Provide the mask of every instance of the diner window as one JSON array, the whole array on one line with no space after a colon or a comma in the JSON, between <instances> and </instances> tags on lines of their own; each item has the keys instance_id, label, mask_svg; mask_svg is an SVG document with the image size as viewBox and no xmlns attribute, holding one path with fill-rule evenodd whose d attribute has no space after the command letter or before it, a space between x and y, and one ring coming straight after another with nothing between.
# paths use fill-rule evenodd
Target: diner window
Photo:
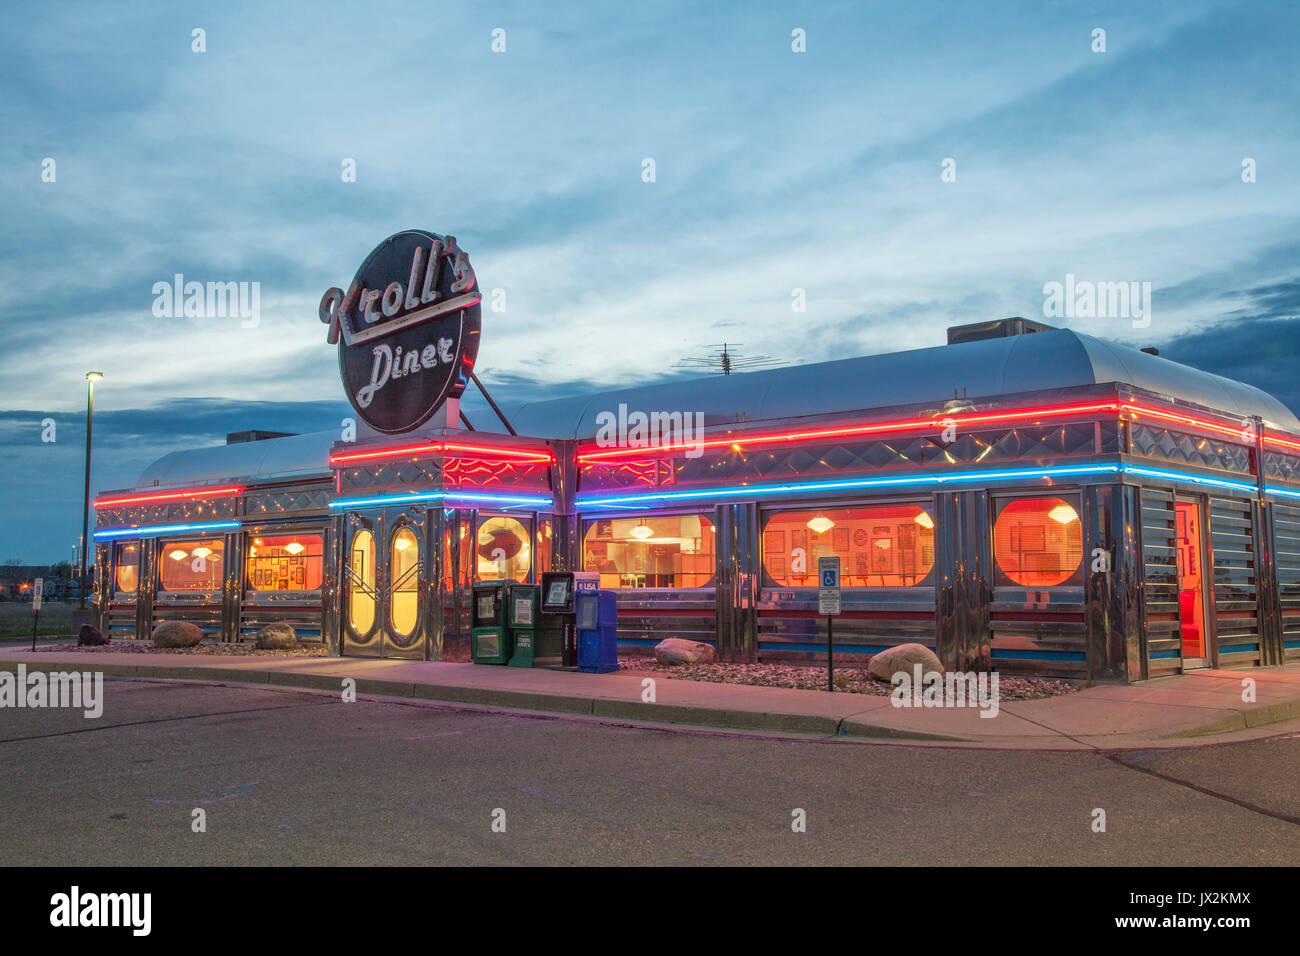
<instances>
[{"instance_id":1,"label":"diner window","mask_svg":"<svg viewBox=\"0 0 1300 956\"><path fill-rule=\"evenodd\" d=\"M531 563L530 533L528 527L517 518L499 516L486 518L480 521L477 534L477 581L512 579L519 582L527 581Z\"/></svg>"},{"instance_id":2,"label":"diner window","mask_svg":"<svg viewBox=\"0 0 1300 956\"><path fill-rule=\"evenodd\" d=\"M450 593L454 586L454 573L455 569L453 549L452 548L457 520L456 511L448 509L443 511L442 534L442 585L444 594Z\"/></svg>"},{"instance_id":3,"label":"diner window","mask_svg":"<svg viewBox=\"0 0 1300 956\"><path fill-rule=\"evenodd\" d=\"M249 536L247 570L249 587L261 591L287 591L320 590L323 573L323 536L318 534L275 535Z\"/></svg>"},{"instance_id":4,"label":"diner window","mask_svg":"<svg viewBox=\"0 0 1300 956\"><path fill-rule=\"evenodd\" d=\"M392 626L395 634L403 637L411 635L415 630L418 620L419 574L420 549L417 537L409 527L401 527L392 539L391 570L390 579L392 583L389 599L390 605L389 611Z\"/></svg>"},{"instance_id":5,"label":"diner window","mask_svg":"<svg viewBox=\"0 0 1300 956\"><path fill-rule=\"evenodd\" d=\"M910 587L924 583L933 569L935 552L933 519L930 512L916 504L900 503L837 509L833 508L772 513L763 528L763 561L768 586L816 587L818 558L836 556L840 557L842 587L860 588L883 587Z\"/></svg>"},{"instance_id":6,"label":"diner window","mask_svg":"<svg viewBox=\"0 0 1300 956\"><path fill-rule=\"evenodd\" d=\"M375 544L372 532L362 528L353 535L348 563L349 619L351 629L357 634L363 636L369 634L375 623L376 608L374 595L376 583Z\"/></svg>"},{"instance_id":7,"label":"diner window","mask_svg":"<svg viewBox=\"0 0 1300 956\"><path fill-rule=\"evenodd\" d=\"M552 570L554 549L553 544L553 519L548 517L538 519L537 532L537 543L536 566L537 573Z\"/></svg>"},{"instance_id":8,"label":"diner window","mask_svg":"<svg viewBox=\"0 0 1300 956\"><path fill-rule=\"evenodd\" d=\"M694 588L710 586L715 572L715 525L704 514L599 519L589 524L584 535L583 566L585 570L600 572L600 588Z\"/></svg>"},{"instance_id":9,"label":"diner window","mask_svg":"<svg viewBox=\"0 0 1300 956\"><path fill-rule=\"evenodd\" d=\"M224 552L224 540L219 538L210 539L160 542L160 577L162 589L166 591L210 591L220 589L222 584Z\"/></svg>"},{"instance_id":10,"label":"diner window","mask_svg":"<svg viewBox=\"0 0 1300 956\"><path fill-rule=\"evenodd\" d=\"M138 541L129 543L118 543L116 547L115 566L114 573L117 591L135 593L138 583L140 547Z\"/></svg>"},{"instance_id":11,"label":"diner window","mask_svg":"<svg viewBox=\"0 0 1300 956\"><path fill-rule=\"evenodd\" d=\"M1080 583L1083 553L1081 520L1076 505L1060 497L1037 497L1004 500L999 503L994 529L994 552L999 584L1011 584L1034 588Z\"/></svg>"}]
</instances>

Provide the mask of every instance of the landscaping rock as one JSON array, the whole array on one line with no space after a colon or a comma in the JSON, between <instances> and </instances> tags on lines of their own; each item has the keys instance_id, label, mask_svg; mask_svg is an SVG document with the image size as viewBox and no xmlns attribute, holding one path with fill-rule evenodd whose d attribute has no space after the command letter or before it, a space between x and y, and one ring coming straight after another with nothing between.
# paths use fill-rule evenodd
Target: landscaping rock
<instances>
[{"instance_id":1,"label":"landscaping rock","mask_svg":"<svg viewBox=\"0 0 1300 956\"><path fill-rule=\"evenodd\" d=\"M154 630L151 636L153 644L156 648L185 648L197 646L203 640L203 632L198 626L190 622L178 621L166 621L159 624Z\"/></svg>"},{"instance_id":2,"label":"landscaping rock","mask_svg":"<svg viewBox=\"0 0 1300 956\"><path fill-rule=\"evenodd\" d=\"M871 658L868 668L870 675L877 680L889 682L895 673L902 671L907 673L910 680L914 675L915 664L922 664L922 675L934 672L943 673L943 666L933 651L918 643L907 643L882 651Z\"/></svg>"},{"instance_id":3,"label":"landscaping rock","mask_svg":"<svg viewBox=\"0 0 1300 956\"><path fill-rule=\"evenodd\" d=\"M290 625L283 623L276 623L264 627L257 632L256 639L256 648L266 650L291 650L297 648L297 639L295 631Z\"/></svg>"},{"instance_id":4,"label":"landscaping rock","mask_svg":"<svg viewBox=\"0 0 1300 956\"><path fill-rule=\"evenodd\" d=\"M655 658L660 664L673 665L708 663L713 663L716 656L715 650L711 645L682 639L670 638L662 641L655 647Z\"/></svg>"},{"instance_id":5,"label":"landscaping rock","mask_svg":"<svg viewBox=\"0 0 1300 956\"><path fill-rule=\"evenodd\" d=\"M110 639L92 625L88 624L82 624L79 631L78 646L104 646L110 644Z\"/></svg>"}]
</instances>

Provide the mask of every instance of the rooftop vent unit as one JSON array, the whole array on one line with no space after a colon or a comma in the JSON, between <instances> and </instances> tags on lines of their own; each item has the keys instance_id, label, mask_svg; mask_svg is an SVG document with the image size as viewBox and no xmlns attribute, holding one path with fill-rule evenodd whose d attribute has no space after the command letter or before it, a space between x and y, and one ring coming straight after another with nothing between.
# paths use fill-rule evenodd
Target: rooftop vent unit
<instances>
[{"instance_id":1,"label":"rooftop vent unit","mask_svg":"<svg viewBox=\"0 0 1300 956\"><path fill-rule=\"evenodd\" d=\"M1056 327L1017 316L996 320L973 323L947 328L947 341L948 345L999 338L1052 330Z\"/></svg>"},{"instance_id":2,"label":"rooftop vent unit","mask_svg":"<svg viewBox=\"0 0 1300 956\"><path fill-rule=\"evenodd\" d=\"M248 430L226 434L226 445L288 437L294 437L296 433L289 433L259 430Z\"/></svg>"}]
</instances>

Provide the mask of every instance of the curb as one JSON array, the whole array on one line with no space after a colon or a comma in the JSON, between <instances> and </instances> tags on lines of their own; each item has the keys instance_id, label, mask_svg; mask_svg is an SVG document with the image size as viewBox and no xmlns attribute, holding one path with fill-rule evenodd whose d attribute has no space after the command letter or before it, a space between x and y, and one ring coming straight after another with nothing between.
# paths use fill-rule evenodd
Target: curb
<instances>
[{"instance_id":1,"label":"curb","mask_svg":"<svg viewBox=\"0 0 1300 956\"><path fill-rule=\"evenodd\" d=\"M663 725L686 725L702 728L830 738L843 737L878 740L978 744L978 739L871 724L852 718L776 712L732 710L625 699L423 683L355 677L356 693L533 712L585 716ZM106 676L215 683L292 687L313 690L339 691L346 674L333 675L196 666L190 667L147 663L136 665L109 664L93 668ZM1155 740L1201 737L1252 729L1300 717L1300 698L1240 711L1198 726L1151 738ZM67 662L0 660L0 671L15 672L21 663L32 673L67 669Z\"/></svg>"},{"instance_id":2,"label":"curb","mask_svg":"<svg viewBox=\"0 0 1300 956\"><path fill-rule=\"evenodd\" d=\"M1185 738L1211 735L1251 729L1300 717L1300 700L1291 700L1238 711L1229 716L1191 728L1164 735L1160 739Z\"/></svg>"},{"instance_id":3,"label":"curb","mask_svg":"<svg viewBox=\"0 0 1300 956\"><path fill-rule=\"evenodd\" d=\"M842 735L880 738L962 742L962 738L873 726L827 716L772 712L757 712L654 703L605 697L593 697L373 679L356 677L356 693L531 711L733 730L832 737ZM231 684L261 684L317 690L338 690L345 675L302 674L290 672L233 670L209 667L180 667L154 664L126 665L112 664L94 668L107 676L131 677ZM26 665L28 672L67 669L67 663L24 660L20 662L0 660L0 671L15 672L19 663Z\"/></svg>"}]
</instances>

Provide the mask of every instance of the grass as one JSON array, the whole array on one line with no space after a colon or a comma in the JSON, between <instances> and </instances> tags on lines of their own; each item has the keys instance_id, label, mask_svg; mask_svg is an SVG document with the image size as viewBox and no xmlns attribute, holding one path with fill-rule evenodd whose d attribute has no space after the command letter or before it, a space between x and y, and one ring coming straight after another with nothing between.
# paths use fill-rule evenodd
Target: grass
<instances>
[{"instance_id":1,"label":"grass","mask_svg":"<svg viewBox=\"0 0 1300 956\"><path fill-rule=\"evenodd\" d=\"M9 642L18 639L31 637L34 613L30 601L0 603L0 639ZM37 635L66 635L73 634L72 615L77 606L76 602L64 603L43 603L40 613Z\"/></svg>"}]
</instances>

